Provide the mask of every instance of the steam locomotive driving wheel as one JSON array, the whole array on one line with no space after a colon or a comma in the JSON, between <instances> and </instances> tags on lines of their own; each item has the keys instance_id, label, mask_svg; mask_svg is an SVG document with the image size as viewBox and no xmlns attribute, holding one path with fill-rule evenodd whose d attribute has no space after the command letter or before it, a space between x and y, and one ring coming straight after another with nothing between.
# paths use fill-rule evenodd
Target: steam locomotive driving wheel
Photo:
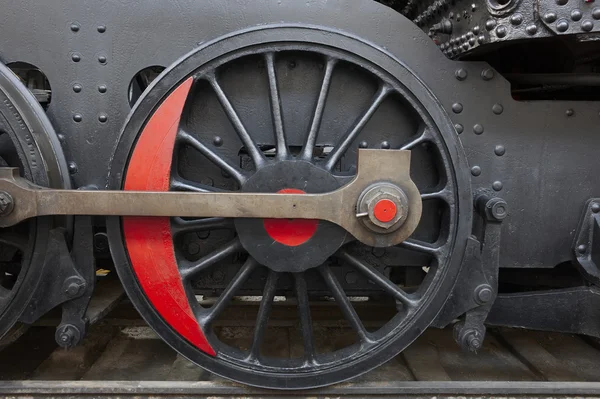
<instances>
[{"instance_id":1,"label":"steam locomotive driving wheel","mask_svg":"<svg viewBox=\"0 0 600 399\"><path fill-rule=\"evenodd\" d=\"M185 357L216 374L251 385L276 388L309 388L346 380L363 373L397 355L431 323L443 305L455 282L471 223L471 199L466 163L449 119L433 95L413 73L381 49L353 37L316 27L272 26L233 34L209 43L185 56L160 76L134 108L126 124L114 158L110 183L112 189L159 191L222 191L300 193L322 193L336 190L351 181L355 173L358 148L412 150L411 177L421 192L423 215L414 234L396 247L368 248L337 225L323 221L300 219L261 219L112 217L109 221L110 241L118 272L133 303L158 334ZM352 337L342 348L322 345L313 303L325 301L344 318ZM269 349L275 337L268 332L282 297L297 326L298 344L284 352ZM381 190L368 194L376 216L374 229L386 230L386 222L399 220L412 210L398 208L402 194ZM232 337L220 321L230 312L250 321L250 340L243 342ZM366 322L355 297L367 302L376 301L391 306L387 319L376 325ZM259 302L254 311L234 309L240 295Z\"/></svg>"}]
</instances>

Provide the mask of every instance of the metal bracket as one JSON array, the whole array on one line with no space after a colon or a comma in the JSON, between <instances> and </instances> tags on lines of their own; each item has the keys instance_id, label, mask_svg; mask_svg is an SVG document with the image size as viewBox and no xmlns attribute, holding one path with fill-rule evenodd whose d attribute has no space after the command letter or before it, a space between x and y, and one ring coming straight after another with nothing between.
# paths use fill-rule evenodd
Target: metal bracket
<instances>
[{"instance_id":1,"label":"metal bracket","mask_svg":"<svg viewBox=\"0 0 600 399\"><path fill-rule=\"evenodd\" d=\"M488 194L480 194L475 201L475 208L482 217L484 222L482 243L474 236L469 238L465 252L465 263L458 278L453 292L432 326L443 328L464 314L464 319L455 324L455 339L464 350L475 351L481 348L486 331L484 323L497 295L501 223L509 213L506 201Z\"/></svg>"},{"instance_id":2,"label":"metal bracket","mask_svg":"<svg viewBox=\"0 0 600 399\"><path fill-rule=\"evenodd\" d=\"M92 226L90 217L76 217L75 224L74 252L69 253L65 235L66 231L62 228L51 230L49 237L49 243L45 259L41 281L26 309L19 320L30 325L52 309L62 304L62 320L56 331L56 339L59 346L70 347L77 344L85 334L87 326L87 321L84 316L95 285L95 270L93 262Z\"/></svg>"},{"instance_id":3,"label":"metal bracket","mask_svg":"<svg viewBox=\"0 0 600 399\"><path fill-rule=\"evenodd\" d=\"M600 286L600 272L599 268L600 264L600 199L596 198L589 200L586 204L582 217L580 221L573 247L574 253L582 273L587 280L596 285Z\"/></svg>"}]
</instances>

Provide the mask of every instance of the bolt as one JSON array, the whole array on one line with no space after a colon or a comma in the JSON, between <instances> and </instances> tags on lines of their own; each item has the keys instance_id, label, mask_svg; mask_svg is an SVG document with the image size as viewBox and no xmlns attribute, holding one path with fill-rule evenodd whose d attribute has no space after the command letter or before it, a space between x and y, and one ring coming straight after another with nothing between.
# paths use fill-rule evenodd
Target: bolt
<instances>
[{"instance_id":1,"label":"bolt","mask_svg":"<svg viewBox=\"0 0 600 399\"><path fill-rule=\"evenodd\" d=\"M491 69L487 68L483 70L481 74L482 79L486 81L489 81L493 79L495 75L494 71Z\"/></svg>"},{"instance_id":2,"label":"bolt","mask_svg":"<svg viewBox=\"0 0 600 399\"><path fill-rule=\"evenodd\" d=\"M497 220L502 220L506 218L508 212L507 209L507 204L504 200L497 198L496 198L489 202L493 202L491 205L488 201L488 205L487 205L491 212L492 217L496 219Z\"/></svg>"},{"instance_id":3,"label":"bolt","mask_svg":"<svg viewBox=\"0 0 600 399\"><path fill-rule=\"evenodd\" d=\"M459 114L463 111L463 105L460 103L455 103L452 105L452 109L454 113Z\"/></svg>"},{"instance_id":4,"label":"bolt","mask_svg":"<svg viewBox=\"0 0 600 399\"><path fill-rule=\"evenodd\" d=\"M65 291L68 296L72 298L77 296L81 289L81 286L76 283L72 282L74 283L70 283Z\"/></svg>"},{"instance_id":5,"label":"bolt","mask_svg":"<svg viewBox=\"0 0 600 399\"><path fill-rule=\"evenodd\" d=\"M81 335L80 331L77 327L73 325L67 324L68 325L63 325L58 328L55 334L55 339L58 345L64 348L69 348L78 343L80 339Z\"/></svg>"},{"instance_id":6,"label":"bolt","mask_svg":"<svg viewBox=\"0 0 600 399\"><path fill-rule=\"evenodd\" d=\"M493 297L493 291L491 286L487 284L482 284L475 289L475 299L478 303L483 304L487 303L491 301Z\"/></svg>"},{"instance_id":7,"label":"bolt","mask_svg":"<svg viewBox=\"0 0 600 399\"><path fill-rule=\"evenodd\" d=\"M0 216L5 216L11 213L14 207L14 204L12 196L7 192L3 191L0 191Z\"/></svg>"},{"instance_id":8,"label":"bolt","mask_svg":"<svg viewBox=\"0 0 600 399\"><path fill-rule=\"evenodd\" d=\"M477 336L478 334L474 331L470 331L465 338L465 342L467 343L468 350L472 352L476 352L477 350L481 349L482 345L481 339Z\"/></svg>"},{"instance_id":9,"label":"bolt","mask_svg":"<svg viewBox=\"0 0 600 399\"><path fill-rule=\"evenodd\" d=\"M464 69L462 67L455 72L455 75L457 79L457 80L462 81L466 80L468 76L468 72Z\"/></svg>"}]
</instances>

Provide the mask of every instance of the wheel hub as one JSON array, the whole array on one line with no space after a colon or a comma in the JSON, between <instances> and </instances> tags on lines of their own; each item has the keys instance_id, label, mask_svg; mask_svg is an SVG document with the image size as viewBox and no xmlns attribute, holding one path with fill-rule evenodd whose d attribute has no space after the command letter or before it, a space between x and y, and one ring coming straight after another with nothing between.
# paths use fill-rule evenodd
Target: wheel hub
<instances>
[{"instance_id":1,"label":"wheel hub","mask_svg":"<svg viewBox=\"0 0 600 399\"><path fill-rule=\"evenodd\" d=\"M335 224L324 221L297 219L236 219L235 226L243 247L260 263L277 272L300 272L318 266L337 251L346 240L347 234L345 230ZM288 160L269 165L256 172L242 187L243 192L321 193L333 191L343 185L340 179L311 162Z\"/></svg>"}]
</instances>

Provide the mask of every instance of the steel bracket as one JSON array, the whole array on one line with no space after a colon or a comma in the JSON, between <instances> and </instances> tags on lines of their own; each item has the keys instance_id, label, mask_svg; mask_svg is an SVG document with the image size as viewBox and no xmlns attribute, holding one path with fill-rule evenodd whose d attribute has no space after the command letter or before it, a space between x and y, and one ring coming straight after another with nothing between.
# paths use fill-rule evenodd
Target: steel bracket
<instances>
[{"instance_id":1,"label":"steel bracket","mask_svg":"<svg viewBox=\"0 0 600 399\"><path fill-rule=\"evenodd\" d=\"M465 253L465 260L454 289L444 307L432 325L441 329L464 315L461 321L455 324L455 339L464 350L475 351L481 348L486 331L484 323L497 295L501 225L508 212L506 201L486 193L480 193L475 200L475 208L482 217L482 232L483 237L481 241L475 236L469 237Z\"/></svg>"},{"instance_id":2,"label":"steel bracket","mask_svg":"<svg viewBox=\"0 0 600 399\"><path fill-rule=\"evenodd\" d=\"M600 272L599 268L600 264L600 198L595 198L587 201L582 217L580 221L573 247L574 254L581 271L583 275L587 280L596 285L600 285Z\"/></svg>"},{"instance_id":3,"label":"steel bracket","mask_svg":"<svg viewBox=\"0 0 600 399\"><path fill-rule=\"evenodd\" d=\"M85 314L95 286L95 270L93 258L93 239L91 218L87 216L79 216L75 218L73 250L71 254L68 248L65 229L58 228L51 231L41 281L26 309L19 320L30 325L56 306L62 305L62 320L56 331L56 340L59 345L66 348L76 345L85 335L88 323Z\"/></svg>"}]
</instances>

